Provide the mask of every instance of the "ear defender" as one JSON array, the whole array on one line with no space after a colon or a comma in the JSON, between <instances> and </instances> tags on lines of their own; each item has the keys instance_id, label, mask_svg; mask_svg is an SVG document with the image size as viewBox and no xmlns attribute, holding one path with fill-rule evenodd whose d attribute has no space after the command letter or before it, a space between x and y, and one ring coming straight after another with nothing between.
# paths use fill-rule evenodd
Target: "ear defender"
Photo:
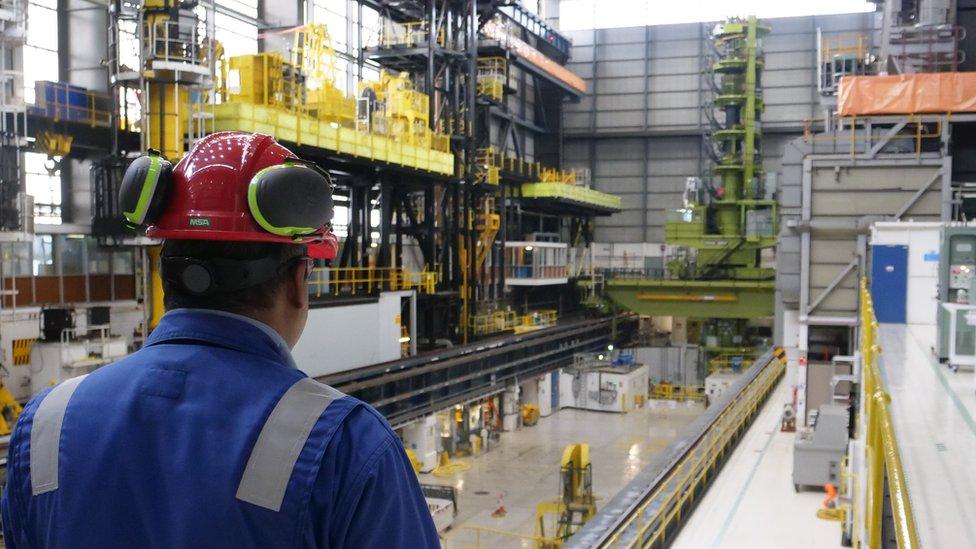
<instances>
[{"instance_id":1,"label":"ear defender","mask_svg":"<svg viewBox=\"0 0 976 549\"><path fill-rule=\"evenodd\" d=\"M158 217L162 210L171 185L173 165L161 156L158 151L149 150L147 154L138 158L131 163L124 173L119 193L119 205L127 222L132 225L138 227L150 224Z\"/></svg>"},{"instance_id":2,"label":"ear defender","mask_svg":"<svg viewBox=\"0 0 976 549\"><path fill-rule=\"evenodd\" d=\"M329 175L315 166L295 159L289 159L283 164L267 167L255 174L249 184L247 195L249 209L256 222L266 231L281 236L296 237L313 234L331 221L333 213L332 184Z\"/></svg>"}]
</instances>

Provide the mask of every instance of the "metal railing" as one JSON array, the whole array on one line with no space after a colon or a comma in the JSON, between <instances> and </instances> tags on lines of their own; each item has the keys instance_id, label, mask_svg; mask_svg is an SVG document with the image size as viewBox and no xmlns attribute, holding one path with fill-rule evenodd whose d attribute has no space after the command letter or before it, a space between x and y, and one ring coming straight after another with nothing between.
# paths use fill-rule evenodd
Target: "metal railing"
<instances>
[{"instance_id":1,"label":"metal railing","mask_svg":"<svg viewBox=\"0 0 976 549\"><path fill-rule=\"evenodd\" d=\"M778 347L775 352L764 355L762 366L757 366L752 375L730 399L699 436L681 452L674 462L646 494L613 525L607 531L594 546L620 548L666 546L676 537L682 523L690 514L693 506L703 495L708 483L718 472L725 457L734 450L736 441L742 436L785 371L785 352ZM573 547L582 546L595 540L574 538ZM720 400L715 406L723 405Z\"/></svg>"},{"instance_id":2,"label":"metal railing","mask_svg":"<svg viewBox=\"0 0 976 549\"><path fill-rule=\"evenodd\" d=\"M419 293L432 294L436 291L438 273L429 271L412 272L396 267L383 268L371 267L328 267L314 269L308 283L310 294L319 297L326 295L368 295L382 291L415 290Z\"/></svg>"},{"instance_id":3,"label":"metal railing","mask_svg":"<svg viewBox=\"0 0 976 549\"><path fill-rule=\"evenodd\" d=\"M655 399L685 401L685 400L704 401L706 398L704 385L682 385L665 382L654 384L652 388L650 398Z\"/></svg>"},{"instance_id":4,"label":"metal railing","mask_svg":"<svg viewBox=\"0 0 976 549\"><path fill-rule=\"evenodd\" d=\"M866 464L865 470L867 476L863 501L855 491L855 500L864 502L867 545L872 548L882 547L882 526L885 519L884 503L886 478L890 500L890 519L894 525L896 541L899 548L920 548L920 542L889 408L890 396L884 389L878 359L881 352L877 337L878 325L866 279L862 278L860 286L861 326L860 348L863 362L863 418ZM854 523L855 537L861 532L860 525ZM856 520L861 514L855 513Z\"/></svg>"}]
</instances>

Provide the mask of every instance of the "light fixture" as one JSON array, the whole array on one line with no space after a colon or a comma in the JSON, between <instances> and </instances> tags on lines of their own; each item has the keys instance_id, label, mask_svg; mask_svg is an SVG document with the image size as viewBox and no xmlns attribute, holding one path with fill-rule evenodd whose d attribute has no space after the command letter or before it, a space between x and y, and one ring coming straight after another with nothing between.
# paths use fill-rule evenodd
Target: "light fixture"
<instances>
[{"instance_id":1,"label":"light fixture","mask_svg":"<svg viewBox=\"0 0 976 549\"><path fill-rule=\"evenodd\" d=\"M531 251L533 250L533 246L530 245L525 247L525 251Z\"/></svg>"},{"instance_id":2,"label":"light fixture","mask_svg":"<svg viewBox=\"0 0 976 549\"><path fill-rule=\"evenodd\" d=\"M607 347L608 352L609 351L613 351L614 349L614 348L613 344L609 344Z\"/></svg>"}]
</instances>

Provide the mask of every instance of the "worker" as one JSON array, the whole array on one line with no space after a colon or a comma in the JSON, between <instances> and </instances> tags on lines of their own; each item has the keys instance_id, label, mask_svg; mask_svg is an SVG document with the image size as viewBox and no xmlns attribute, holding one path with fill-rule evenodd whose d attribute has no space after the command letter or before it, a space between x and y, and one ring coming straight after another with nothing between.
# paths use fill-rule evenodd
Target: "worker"
<instances>
[{"instance_id":1,"label":"worker","mask_svg":"<svg viewBox=\"0 0 976 549\"><path fill-rule=\"evenodd\" d=\"M8 483L1 504L6 547L439 547L436 530L413 469L399 441L383 417L366 404L305 376L289 354L304 330L308 311L307 277L314 266L309 256L335 257L336 240L328 229L332 211L331 183L326 175L265 135L222 131L204 138L174 167L154 152L133 161L123 177L118 203L131 225L145 226L147 236L164 240L160 261L166 312L139 351L119 361L41 392L27 404L9 443Z\"/></svg>"}]
</instances>

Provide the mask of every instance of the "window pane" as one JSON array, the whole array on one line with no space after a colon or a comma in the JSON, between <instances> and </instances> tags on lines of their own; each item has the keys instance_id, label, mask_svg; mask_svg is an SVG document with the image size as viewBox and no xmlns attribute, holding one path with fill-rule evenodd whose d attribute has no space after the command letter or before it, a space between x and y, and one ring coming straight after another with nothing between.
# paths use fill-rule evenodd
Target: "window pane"
<instances>
[{"instance_id":1,"label":"window pane","mask_svg":"<svg viewBox=\"0 0 976 549\"><path fill-rule=\"evenodd\" d=\"M115 249L112 253L113 271L115 275L126 274L134 274L133 253L132 249Z\"/></svg>"},{"instance_id":2,"label":"window pane","mask_svg":"<svg viewBox=\"0 0 976 549\"><path fill-rule=\"evenodd\" d=\"M56 275L53 258L53 237L50 235L41 235L34 238L33 246L33 274L36 276L47 276Z\"/></svg>"},{"instance_id":3,"label":"window pane","mask_svg":"<svg viewBox=\"0 0 976 549\"><path fill-rule=\"evenodd\" d=\"M39 224L61 224L61 206L62 202L60 173L59 169L51 170L53 163L46 155L34 153L24 153L25 181L26 193L34 197L34 206L35 222Z\"/></svg>"},{"instance_id":4,"label":"window pane","mask_svg":"<svg viewBox=\"0 0 976 549\"><path fill-rule=\"evenodd\" d=\"M58 46L57 31L57 14L56 10L44 7L32 2L28 7L28 17L27 40L28 45L42 48L50 50L57 50Z\"/></svg>"},{"instance_id":5,"label":"window pane","mask_svg":"<svg viewBox=\"0 0 976 549\"><path fill-rule=\"evenodd\" d=\"M35 82L39 80L58 81L58 61L56 52L29 46L23 47L24 59L24 93L25 101L29 103L35 103Z\"/></svg>"},{"instance_id":6,"label":"window pane","mask_svg":"<svg viewBox=\"0 0 976 549\"><path fill-rule=\"evenodd\" d=\"M30 255L31 242L13 242L0 245L0 255L2 255L2 267L4 276L23 276L31 274Z\"/></svg>"},{"instance_id":7,"label":"window pane","mask_svg":"<svg viewBox=\"0 0 976 549\"><path fill-rule=\"evenodd\" d=\"M57 242L60 247L60 258L62 265L62 274L67 275L77 275L84 274L84 266L83 257L85 240L82 238L63 236L59 236Z\"/></svg>"},{"instance_id":8,"label":"window pane","mask_svg":"<svg viewBox=\"0 0 976 549\"><path fill-rule=\"evenodd\" d=\"M86 241L88 249L88 272L91 274L109 274L111 266L111 252L108 248L99 246L96 240L89 237Z\"/></svg>"},{"instance_id":9,"label":"window pane","mask_svg":"<svg viewBox=\"0 0 976 549\"><path fill-rule=\"evenodd\" d=\"M215 16L215 38L223 45L225 58L241 55L257 53L257 38L258 32L255 26L218 12Z\"/></svg>"}]
</instances>

